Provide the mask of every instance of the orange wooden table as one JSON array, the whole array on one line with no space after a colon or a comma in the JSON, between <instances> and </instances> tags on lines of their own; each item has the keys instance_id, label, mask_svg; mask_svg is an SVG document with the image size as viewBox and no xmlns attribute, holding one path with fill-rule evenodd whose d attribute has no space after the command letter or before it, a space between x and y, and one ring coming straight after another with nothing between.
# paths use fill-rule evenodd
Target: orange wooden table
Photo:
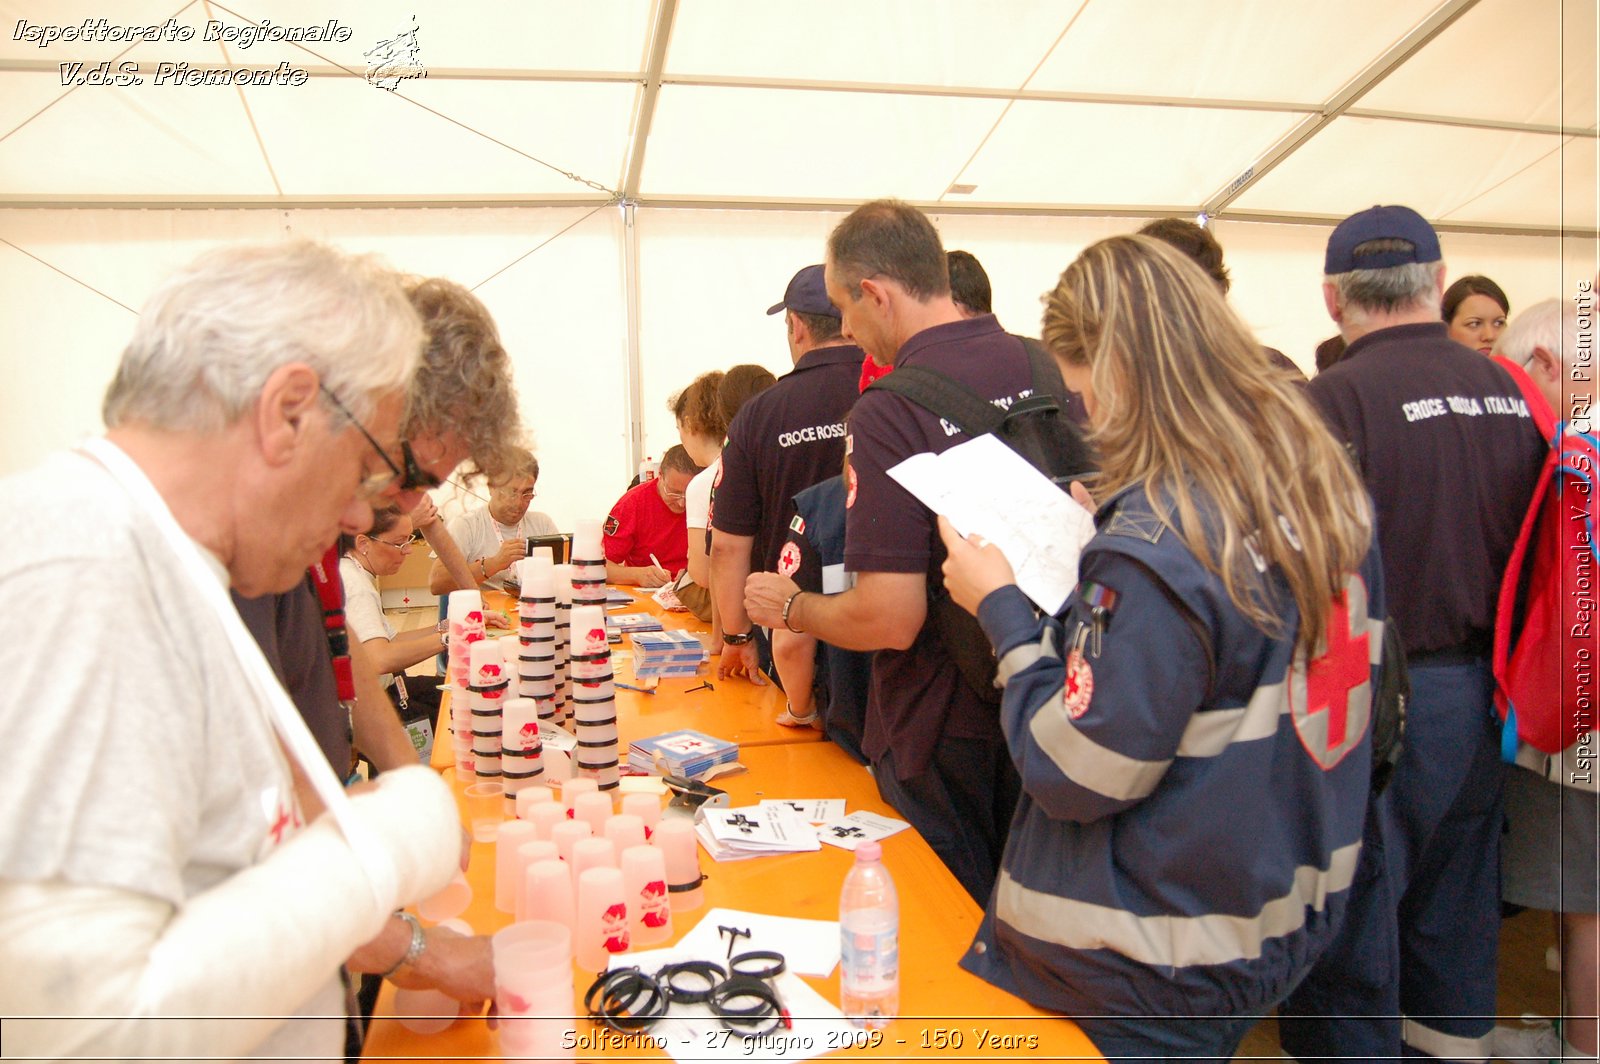
<instances>
[{"instance_id":1,"label":"orange wooden table","mask_svg":"<svg viewBox=\"0 0 1600 1064\"><path fill-rule=\"evenodd\" d=\"M908 829L883 840L883 861L895 879L900 901L901 1017L887 1026L877 1047L843 1050L846 1055L879 1059L934 1057L946 1059L1102 1059L1073 1022L1040 1011L957 967L979 924L982 913L915 830ZM693 927L707 909L721 907L812 919L837 920L840 888L854 855L824 844L820 851L718 863L701 851L707 904L698 910L674 913L674 942ZM865 810L896 816L880 798L870 774L830 743L765 745L740 752L748 773L716 779L714 785L729 792L734 806L754 804L763 798L845 798L847 811ZM480 1059L498 1052L483 1019L461 1019L441 1033L418 1036L393 1020L393 986L384 985L364 1054L367 1059L453 1060ZM474 844L470 874L475 899L464 916L478 933L493 933L511 920L493 907L494 852L491 844ZM665 1053L633 1044L619 1051L585 1017L575 1020L575 1035L609 1047L603 1052L578 1052L577 1059L663 1058ZM839 994L837 970L831 978L806 980L825 998L837 1005ZM578 973L575 1015L581 1014L581 996L593 974Z\"/></svg>"}]
</instances>

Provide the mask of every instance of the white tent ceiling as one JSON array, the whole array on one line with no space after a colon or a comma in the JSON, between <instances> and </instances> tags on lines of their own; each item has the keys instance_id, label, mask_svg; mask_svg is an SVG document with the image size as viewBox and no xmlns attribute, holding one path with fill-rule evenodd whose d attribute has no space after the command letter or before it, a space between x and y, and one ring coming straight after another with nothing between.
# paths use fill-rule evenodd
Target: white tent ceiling
<instances>
[{"instance_id":1,"label":"white tent ceiling","mask_svg":"<svg viewBox=\"0 0 1600 1064\"><path fill-rule=\"evenodd\" d=\"M1231 220L1324 221L1394 196L1403 175L1409 202L1447 229L1534 233L1594 230L1596 219L1596 5L1594 0L953 0L781 0L414 1L410 6L375 0L132 0L117 2L0 3L0 205L556 205L624 201L645 205L837 207L888 194L950 211L1112 214L1206 213ZM188 42L18 40L17 22L70 27L98 17L115 26L176 24L196 30ZM154 83L160 62L209 68L306 69L304 86L201 87ZM206 23L316 26L332 18L351 32L344 42L204 41ZM366 51L414 26L423 78L403 80L392 93L368 84ZM62 63L135 63L144 85L63 85Z\"/></svg>"},{"instance_id":2,"label":"white tent ceiling","mask_svg":"<svg viewBox=\"0 0 1600 1064\"><path fill-rule=\"evenodd\" d=\"M763 314L797 267L820 259L826 234L849 207L893 195L927 207L949 246L973 250L991 273L1000 320L1020 333L1036 329L1039 294L1083 246L1153 215L1209 213L1234 273L1233 305L1258 336L1310 368L1313 346L1331 331L1317 287L1327 223L1374 202L1408 202L1441 225L1449 270L1495 275L1517 306L1571 291L1596 273L1596 0L626 0L0 0L0 475L99 429L99 401L136 312L161 277L212 244L298 234L382 255L402 270L460 280L489 305L513 358L524 417L545 461L538 502L561 522L605 512L641 453L660 454L677 436L663 400L702 371L753 360L781 373L789 362L780 320ZM160 63L216 70L305 70L303 85L158 85ZM415 28L419 74L388 91L369 83L366 51ZM320 27L333 18L349 39L316 43L205 41L207 25ZM172 25L192 40L41 40L32 27L82 27L86 18L111 29ZM73 84L101 62L145 79L138 85Z\"/></svg>"}]
</instances>

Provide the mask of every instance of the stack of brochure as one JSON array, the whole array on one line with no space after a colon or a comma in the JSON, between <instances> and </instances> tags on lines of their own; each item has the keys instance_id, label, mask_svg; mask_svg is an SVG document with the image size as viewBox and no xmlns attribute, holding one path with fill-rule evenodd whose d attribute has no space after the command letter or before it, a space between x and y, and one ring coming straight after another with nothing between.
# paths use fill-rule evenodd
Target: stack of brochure
<instances>
[{"instance_id":1,"label":"stack of brochure","mask_svg":"<svg viewBox=\"0 0 1600 1064\"><path fill-rule=\"evenodd\" d=\"M738 760L738 747L735 743L686 729L630 742L628 760L631 768L648 773L663 769L671 774L695 778L714 766Z\"/></svg>"},{"instance_id":2,"label":"stack of brochure","mask_svg":"<svg viewBox=\"0 0 1600 1064\"><path fill-rule=\"evenodd\" d=\"M688 676L694 676L707 657L704 645L692 634L682 631L661 631L657 632L636 632L629 634L634 650L634 673L637 678Z\"/></svg>"},{"instance_id":3,"label":"stack of brochure","mask_svg":"<svg viewBox=\"0 0 1600 1064\"><path fill-rule=\"evenodd\" d=\"M734 809L702 807L696 814L696 833L703 848L717 861L730 861L777 854L814 851L820 849L817 833L802 815L786 804L764 804Z\"/></svg>"},{"instance_id":4,"label":"stack of brochure","mask_svg":"<svg viewBox=\"0 0 1600 1064\"><path fill-rule=\"evenodd\" d=\"M642 612L629 612L607 615L607 625L614 630L623 633L662 631L663 627L659 619L650 613Z\"/></svg>"}]
</instances>

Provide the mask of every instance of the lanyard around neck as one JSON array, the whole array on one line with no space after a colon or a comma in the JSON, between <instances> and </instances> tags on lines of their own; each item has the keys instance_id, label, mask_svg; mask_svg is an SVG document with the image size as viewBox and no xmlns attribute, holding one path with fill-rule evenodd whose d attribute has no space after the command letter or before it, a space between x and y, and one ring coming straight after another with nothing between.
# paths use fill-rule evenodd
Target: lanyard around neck
<instances>
[{"instance_id":1,"label":"lanyard around neck","mask_svg":"<svg viewBox=\"0 0 1600 1064\"><path fill-rule=\"evenodd\" d=\"M334 772L220 583L205 577L209 566L198 545L182 528L148 478L126 453L104 437L84 441L80 448L103 466L125 491L137 508L152 520L178 562L177 568L213 613L248 682L257 690L269 723L337 823L367 876L368 884L382 909L391 906L399 887L395 865L374 834L360 821Z\"/></svg>"}]
</instances>

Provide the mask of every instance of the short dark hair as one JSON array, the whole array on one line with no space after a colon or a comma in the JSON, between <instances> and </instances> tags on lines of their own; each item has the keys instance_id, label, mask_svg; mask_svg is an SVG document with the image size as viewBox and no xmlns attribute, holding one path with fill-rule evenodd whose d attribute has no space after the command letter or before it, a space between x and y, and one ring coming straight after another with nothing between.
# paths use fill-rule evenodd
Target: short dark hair
<instances>
[{"instance_id":1,"label":"short dark hair","mask_svg":"<svg viewBox=\"0 0 1600 1064\"><path fill-rule=\"evenodd\" d=\"M666 451L660 463L660 473L679 472L693 476L703 471L703 467L698 466L681 444L675 444Z\"/></svg>"},{"instance_id":2,"label":"short dark hair","mask_svg":"<svg viewBox=\"0 0 1600 1064\"><path fill-rule=\"evenodd\" d=\"M952 250L947 253L947 263L949 282L952 299L961 307L975 314L992 313L992 289L990 280L980 261L970 252L963 250Z\"/></svg>"},{"instance_id":3,"label":"short dark hair","mask_svg":"<svg viewBox=\"0 0 1600 1064\"><path fill-rule=\"evenodd\" d=\"M402 514L397 504L390 504L373 509L373 524L364 534L371 538L388 531L397 524ZM339 548L341 553L348 553L354 549L356 536L342 532L339 537Z\"/></svg>"},{"instance_id":4,"label":"short dark hair","mask_svg":"<svg viewBox=\"0 0 1600 1064\"><path fill-rule=\"evenodd\" d=\"M741 364L730 368L723 377L717 396L718 409L725 425L730 425L741 407L753 397L776 383L776 377L764 367L756 364Z\"/></svg>"},{"instance_id":5,"label":"short dark hair","mask_svg":"<svg viewBox=\"0 0 1600 1064\"><path fill-rule=\"evenodd\" d=\"M828 264L852 298L859 298L861 280L882 275L898 283L914 298L922 301L950 294L947 259L937 231L928 217L920 210L898 199L880 199L861 205L835 227L828 239Z\"/></svg>"},{"instance_id":6,"label":"short dark hair","mask_svg":"<svg viewBox=\"0 0 1600 1064\"><path fill-rule=\"evenodd\" d=\"M811 314L790 309L789 313L806 325L813 339L819 342L842 338L842 322L840 318L828 315Z\"/></svg>"},{"instance_id":7,"label":"short dark hair","mask_svg":"<svg viewBox=\"0 0 1600 1064\"><path fill-rule=\"evenodd\" d=\"M1213 234L1207 229L1191 221L1176 217L1166 217L1149 222L1139 230L1139 234L1154 237L1178 249L1202 267L1226 296L1231 286L1230 273L1224 264L1223 250Z\"/></svg>"},{"instance_id":8,"label":"short dark hair","mask_svg":"<svg viewBox=\"0 0 1600 1064\"><path fill-rule=\"evenodd\" d=\"M1447 323L1452 321L1464 300L1473 295L1483 295L1493 300L1501 307L1502 313L1509 314L1510 310L1509 301L1501 287L1491 279L1482 275L1466 275L1453 282L1444 292L1441 303L1441 318Z\"/></svg>"}]
</instances>

